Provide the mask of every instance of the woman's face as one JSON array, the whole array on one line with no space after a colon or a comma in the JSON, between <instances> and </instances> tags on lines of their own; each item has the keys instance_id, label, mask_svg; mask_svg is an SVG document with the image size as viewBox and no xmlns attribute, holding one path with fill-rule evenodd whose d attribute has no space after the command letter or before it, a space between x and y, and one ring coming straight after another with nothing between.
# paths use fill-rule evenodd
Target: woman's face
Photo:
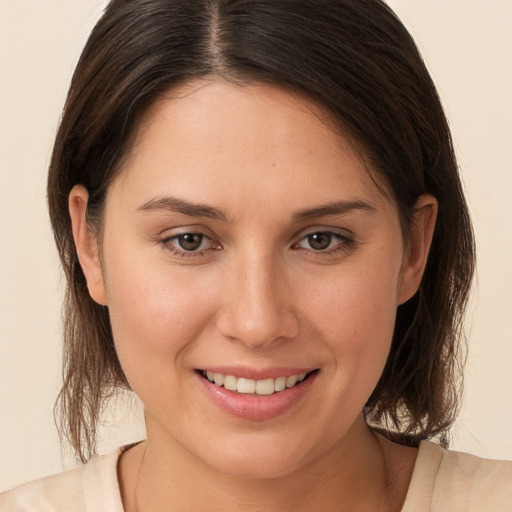
<instances>
[{"instance_id":1,"label":"woman's face","mask_svg":"<svg viewBox=\"0 0 512 512\"><path fill-rule=\"evenodd\" d=\"M108 305L117 352L130 385L145 405L148 436L187 453L219 471L241 475L282 475L357 439L362 409L381 375L390 347L397 305L410 297L417 288L428 248L428 234L405 251L397 210L392 200L381 193L351 143L325 124L320 109L299 97L267 85L238 87L222 81L201 81L181 87L154 104L141 123L131 153L108 191L99 259L93 245L79 245L86 192L78 186L71 195L71 211L81 260L93 299ZM427 197L423 202L421 218L433 218L435 206Z\"/></svg>"}]
</instances>

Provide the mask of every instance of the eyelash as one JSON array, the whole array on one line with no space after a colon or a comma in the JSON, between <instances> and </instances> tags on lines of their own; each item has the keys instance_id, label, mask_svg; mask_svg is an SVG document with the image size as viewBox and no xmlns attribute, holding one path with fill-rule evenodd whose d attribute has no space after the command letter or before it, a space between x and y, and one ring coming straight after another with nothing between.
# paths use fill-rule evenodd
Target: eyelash
<instances>
[{"instance_id":1,"label":"eyelash","mask_svg":"<svg viewBox=\"0 0 512 512\"><path fill-rule=\"evenodd\" d=\"M179 248L176 244L178 244L177 240L181 237L184 237L188 235L192 235L201 237L201 246L204 240L212 241L212 239L203 233L190 231L176 234L157 241L175 256L178 256L184 258L189 258L202 257L207 250L220 250L220 244L211 244L214 246L201 251L195 250L187 250L183 248Z\"/></svg>"},{"instance_id":2,"label":"eyelash","mask_svg":"<svg viewBox=\"0 0 512 512\"><path fill-rule=\"evenodd\" d=\"M315 255L322 256L329 256L335 254L349 251L355 245L355 241L353 237L349 235L327 230L315 230L303 235L298 242L294 243L291 247L293 250L309 252ZM160 239L156 241L174 255L183 258L197 258L204 257L206 251L211 250L219 250L222 248L220 244L215 244L210 237L203 233L191 231L177 234ZM315 235L326 235L330 237L329 246L332 242L332 237L338 241L334 247L322 250L308 249L302 247L298 244ZM178 247L179 243L178 238L192 235L201 237L201 246L204 240L212 241L212 246L200 251L196 250L188 250Z\"/></svg>"},{"instance_id":3,"label":"eyelash","mask_svg":"<svg viewBox=\"0 0 512 512\"><path fill-rule=\"evenodd\" d=\"M347 234L326 230L316 230L305 234L299 241L292 246L298 250L304 250L320 256L327 256L343 252L346 252L353 248L355 241L353 237ZM337 240L337 242L333 247L322 250L307 249L300 247L300 243L315 235L326 235L330 237L330 244L333 238Z\"/></svg>"}]
</instances>

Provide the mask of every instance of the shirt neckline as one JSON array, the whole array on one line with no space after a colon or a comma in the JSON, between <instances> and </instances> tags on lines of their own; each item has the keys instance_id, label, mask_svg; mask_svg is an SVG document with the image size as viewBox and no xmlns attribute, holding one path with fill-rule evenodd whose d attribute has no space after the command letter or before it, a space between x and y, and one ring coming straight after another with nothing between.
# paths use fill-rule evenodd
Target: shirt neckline
<instances>
[{"instance_id":1,"label":"shirt neckline","mask_svg":"<svg viewBox=\"0 0 512 512\"><path fill-rule=\"evenodd\" d=\"M124 512L121 496L117 467L122 454L143 441L139 441L121 447L105 455L93 459L86 465L83 477L83 486L84 512ZM435 444L427 441L421 441L409 486L401 512L430 512L430 505L434 489L435 478L443 457L443 449Z\"/></svg>"}]
</instances>

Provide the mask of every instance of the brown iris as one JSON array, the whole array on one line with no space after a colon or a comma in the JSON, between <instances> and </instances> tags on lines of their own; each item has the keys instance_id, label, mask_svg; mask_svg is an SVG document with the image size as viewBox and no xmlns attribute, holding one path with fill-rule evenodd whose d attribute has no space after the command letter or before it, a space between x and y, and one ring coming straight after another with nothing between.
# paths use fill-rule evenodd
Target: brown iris
<instances>
[{"instance_id":1,"label":"brown iris","mask_svg":"<svg viewBox=\"0 0 512 512\"><path fill-rule=\"evenodd\" d=\"M200 247L203 240L203 235L195 233L186 233L177 237L177 242L181 248L187 251L192 251L196 250Z\"/></svg>"},{"instance_id":2,"label":"brown iris","mask_svg":"<svg viewBox=\"0 0 512 512\"><path fill-rule=\"evenodd\" d=\"M329 233L324 233L318 232L320 233L315 233L308 236L307 239L310 246L315 250L324 250L328 248L331 243L332 239L332 235Z\"/></svg>"}]
</instances>

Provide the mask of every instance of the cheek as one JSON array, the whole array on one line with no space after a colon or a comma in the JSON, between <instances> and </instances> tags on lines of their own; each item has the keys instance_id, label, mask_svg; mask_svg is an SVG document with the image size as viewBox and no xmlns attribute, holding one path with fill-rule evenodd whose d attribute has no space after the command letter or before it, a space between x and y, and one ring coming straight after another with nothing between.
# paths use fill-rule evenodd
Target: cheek
<instances>
[{"instance_id":1,"label":"cheek","mask_svg":"<svg viewBox=\"0 0 512 512\"><path fill-rule=\"evenodd\" d=\"M210 288L204 280L192 279L190 272L171 272L164 266L143 264L147 261L142 258L114 262L107 273L107 294L112 327L116 347L121 364L130 384L135 390L138 381L151 375L156 380L167 379L174 374L169 368L180 364L187 352L192 349L200 331L205 329L214 312Z\"/></svg>"},{"instance_id":2,"label":"cheek","mask_svg":"<svg viewBox=\"0 0 512 512\"><path fill-rule=\"evenodd\" d=\"M310 289L304 295L311 297L308 307L327 332L331 333L334 337L342 335L348 340L352 340L356 344L363 342L372 343L372 336L365 336L365 333L386 334L393 330L396 313L396 302L399 271L396 266L393 270L383 268L387 265L374 265L363 266L359 269L349 269L339 272L326 282L322 291Z\"/></svg>"},{"instance_id":3,"label":"cheek","mask_svg":"<svg viewBox=\"0 0 512 512\"><path fill-rule=\"evenodd\" d=\"M374 388L383 370L390 349L396 317L396 296L399 277L399 267L395 262L391 265L381 260L379 264L361 266L359 270L351 269L329 280L330 285L325 284L326 293L315 293L310 289L308 295L312 297L307 308L312 315L310 324L316 326L317 331L326 344L334 362L334 369L340 390L358 389L357 393L364 401Z\"/></svg>"}]
</instances>

